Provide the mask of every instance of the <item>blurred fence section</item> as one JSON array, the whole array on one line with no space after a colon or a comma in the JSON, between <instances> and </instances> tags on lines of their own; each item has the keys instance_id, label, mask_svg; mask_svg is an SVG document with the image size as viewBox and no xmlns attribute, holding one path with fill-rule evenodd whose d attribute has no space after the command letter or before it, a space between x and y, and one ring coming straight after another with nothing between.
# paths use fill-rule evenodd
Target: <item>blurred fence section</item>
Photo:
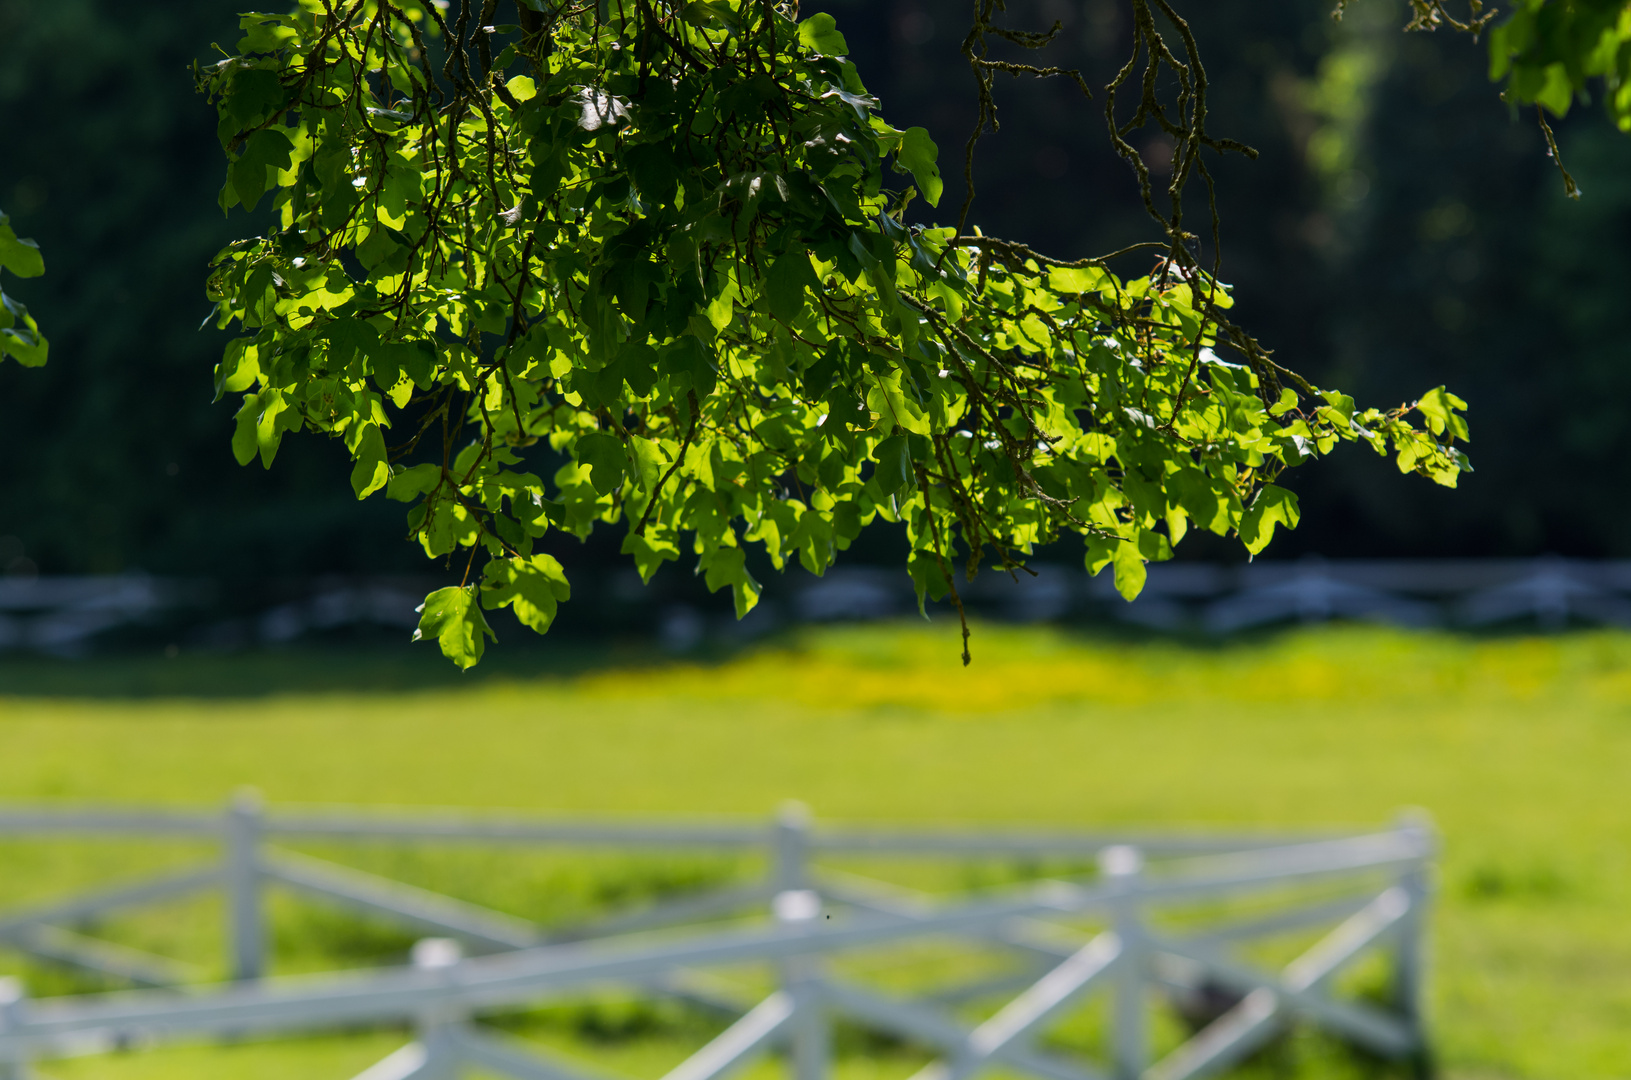
<instances>
[{"instance_id":1,"label":"blurred fence section","mask_svg":"<svg viewBox=\"0 0 1631 1080\"><path fill-rule=\"evenodd\" d=\"M1177 562L1151 565L1145 591L1130 605L1117 594L1109 571L1092 579L1079 566L1034 563L1034 574L987 571L960 588L967 607L982 617L1019 622L1124 621L1163 631L1221 634L1284 622L1359 619L1411 626L1483 627L1510 624L1555 629L1577 623L1631 626L1631 562L1544 559L1407 561L1306 559L1229 565ZM222 651L285 644L341 632L404 637L418 623L417 607L427 592L448 582L430 578L323 578L227 588L213 583L123 575L102 577L0 577L0 652L23 649L66 656L133 642ZM574 599L561 613L574 632L654 634L664 647L681 652L714 637L754 637L788 625L895 618L916 614L917 604L908 576L897 568L839 566L820 579L796 569L784 575L766 574L762 602L744 621L736 621L728 596L709 596L699 580L677 572L661 575L646 587L630 569L574 572Z\"/></svg>"},{"instance_id":2,"label":"blurred fence section","mask_svg":"<svg viewBox=\"0 0 1631 1080\"><path fill-rule=\"evenodd\" d=\"M1406 626L1495 627L1504 625L1558 629L1575 624L1631 625L1631 561L1593 561L1546 558L1502 560L1265 560L1233 565L1181 562L1151 564L1143 592L1130 604L1118 594L1110 571L1091 577L1078 566L1040 562L1015 575L989 569L959 588L967 609L983 617L1011 622L1130 623L1158 631L1223 635L1260 626L1339 619L1374 621ZM650 594L650 615L663 644L680 651L711 635L752 635L790 624L875 620L915 615L918 604L905 573L893 569L839 566L818 579L798 572L768 579L760 606L739 625L723 610L713 611L692 599ZM626 601L639 595L637 579L617 586L616 594Z\"/></svg>"},{"instance_id":3,"label":"blurred fence section","mask_svg":"<svg viewBox=\"0 0 1631 1080\"><path fill-rule=\"evenodd\" d=\"M0 650L31 649L49 653L72 653L82 649L93 639L120 628L147 623L162 613L194 603L200 598L197 584L161 580L139 574L45 577L30 574L0 577Z\"/></svg>"},{"instance_id":4,"label":"blurred fence section","mask_svg":"<svg viewBox=\"0 0 1631 1080\"><path fill-rule=\"evenodd\" d=\"M581 1080L594 1069L481 1024L484 1012L588 995L609 984L725 1014L725 1029L666 1075L665 1080L713 1080L767 1052L785 1051L796 1080L831 1076L835 1021L902 1039L932 1057L915 1080L954 1080L996 1070L1050 1080L1178 1080L1221 1072L1295 1024L1312 1025L1375 1056L1426 1060L1422 1014L1423 926L1436 841L1419 820L1370 834L1278 836L819 828L797 807L764 824L388 816L338 811L270 812L246 796L221 813L0 809L0 838L53 841L74 833L216 839L219 856L194 868L0 915L0 938L13 948L142 983L166 984L166 962L66 928L127 905L157 904L197 890L218 890L227 910L226 962L234 983L32 999L15 980L0 985L0 1077L15 1078L36 1059L177 1038L411 1024L415 1039L357 1080L451 1077L467 1066L521 1078ZM274 846L314 840L377 844L493 844L637 851L728 849L762 855L760 876L557 927ZM270 976L267 892L277 888L427 931L405 966L283 979ZM927 893L855 871L856 858L890 869L912 860L1047 859L1079 860L1079 871L971 892ZM1098 1023L1088 1040L1062 1044L1047 1037L1058 1024L1097 1008ZM964 962L929 964L927 977L901 988L928 948L961 953Z\"/></svg>"},{"instance_id":5,"label":"blurred fence section","mask_svg":"<svg viewBox=\"0 0 1631 1080\"><path fill-rule=\"evenodd\" d=\"M69 658L131 644L176 644L220 650L285 644L313 634L358 629L407 635L418 624L417 608L426 593L443 583L429 579L357 579L333 577L263 583L257 588L228 587L210 580L163 578L135 573L117 575L0 577L0 651L30 651Z\"/></svg>"},{"instance_id":6,"label":"blurred fence section","mask_svg":"<svg viewBox=\"0 0 1631 1080\"><path fill-rule=\"evenodd\" d=\"M1482 627L1521 621L1552 630L1577 622L1631 626L1631 561L1587 561L1547 557L1521 560L1336 560L1262 561L1234 566L1170 563L1151 567L1148 585L1138 599L1117 613L1121 618L1159 628L1191 626L1217 633L1287 621L1317 622L1335 618L1369 620L1412 626L1439 625ZM1105 579L1092 583L1100 595L1114 587Z\"/></svg>"}]
</instances>

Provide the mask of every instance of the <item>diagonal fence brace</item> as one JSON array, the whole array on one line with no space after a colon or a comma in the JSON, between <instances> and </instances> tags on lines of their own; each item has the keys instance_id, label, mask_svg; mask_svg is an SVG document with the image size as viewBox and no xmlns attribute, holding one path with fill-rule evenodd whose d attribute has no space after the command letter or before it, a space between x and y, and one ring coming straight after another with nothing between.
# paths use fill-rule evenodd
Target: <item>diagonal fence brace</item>
<instances>
[{"instance_id":1,"label":"diagonal fence brace","mask_svg":"<svg viewBox=\"0 0 1631 1080\"><path fill-rule=\"evenodd\" d=\"M453 1027L449 1034L454 1052L461 1061L518 1080L597 1080L593 1075L580 1071L572 1064L554 1060L554 1055L548 1055L530 1046L522 1046L515 1040L503 1038L474 1024L461 1024Z\"/></svg>"},{"instance_id":2,"label":"diagonal fence brace","mask_svg":"<svg viewBox=\"0 0 1631 1080\"><path fill-rule=\"evenodd\" d=\"M210 866L203 869L166 875L101 891L89 893L0 917L0 940L8 939L20 932L26 932L41 924L79 921L121 908L145 905L213 888L221 882L221 874L218 868Z\"/></svg>"},{"instance_id":3,"label":"diagonal fence brace","mask_svg":"<svg viewBox=\"0 0 1631 1080\"><path fill-rule=\"evenodd\" d=\"M921 1070L914 1080L963 1080L981 1069L1006 1048L1026 1042L1044 1026L1092 990L1116 966L1123 952L1120 940L1114 933L1100 934L1038 980L988 1020L969 1032L952 1050L948 1061L933 1063Z\"/></svg>"},{"instance_id":4,"label":"diagonal fence brace","mask_svg":"<svg viewBox=\"0 0 1631 1080\"><path fill-rule=\"evenodd\" d=\"M1145 1080L1189 1080L1213 1074L1237 1062L1271 1038L1288 1013L1302 1013L1388 1056L1398 1057L1417 1048L1418 1036L1402 1021L1372 1009L1334 1001L1319 993L1321 986L1369 947L1391 931L1409 910L1409 899L1400 888L1393 886L1287 966L1281 979L1263 976L1191 946L1187 951L1164 941L1157 947L1199 961L1221 979L1251 990L1240 1003L1146 1073Z\"/></svg>"},{"instance_id":5,"label":"diagonal fence brace","mask_svg":"<svg viewBox=\"0 0 1631 1080\"><path fill-rule=\"evenodd\" d=\"M792 996L783 990L768 997L701 1049L665 1075L664 1080L717 1080L746 1065L768 1049L773 1040L781 1036L795 1017L796 1010Z\"/></svg>"},{"instance_id":6,"label":"diagonal fence brace","mask_svg":"<svg viewBox=\"0 0 1631 1080\"><path fill-rule=\"evenodd\" d=\"M542 933L534 923L475 904L309 856L280 851L266 853L262 858L262 872L270 879L303 892L440 933L448 934L495 950L522 949L542 944Z\"/></svg>"},{"instance_id":7,"label":"diagonal fence brace","mask_svg":"<svg viewBox=\"0 0 1631 1080\"><path fill-rule=\"evenodd\" d=\"M829 1007L872 1029L889 1031L905 1039L935 1047L953 1055L965 1051L971 1031L938 1011L841 982L826 980L821 987ZM1047 1080L1105 1080L1104 1074L1095 1069L1059 1059L1010 1042L993 1049L987 1063L1005 1065Z\"/></svg>"},{"instance_id":8,"label":"diagonal fence brace","mask_svg":"<svg viewBox=\"0 0 1631 1080\"><path fill-rule=\"evenodd\" d=\"M427 1068L431 1065L429 1052L423 1043L416 1041L404 1046L355 1076L352 1080L412 1080L426 1075Z\"/></svg>"},{"instance_id":9,"label":"diagonal fence brace","mask_svg":"<svg viewBox=\"0 0 1631 1080\"><path fill-rule=\"evenodd\" d=\"M168 987L182 983L197 974L197 969L190 965L126 946L80 934L55 926L37 924L28 928L15 930L6 939L6 944L24 953L145 987Z\"/></svg>"},{"instance_id":10,"label":"diagonal fence brace","mask_svg":"<svg viewBox=\"0 0 1631 1080\"><path fill-rule=\"evenodd\" d=\"M1121 942L1114 933L1099 935L1029 988L970 1034L965 1052L954 1059L953 1077L964 1078L1003 1048L1033 1035L1088 993L1111 971L1123 954Z\"/></svg>"}]
</instances>

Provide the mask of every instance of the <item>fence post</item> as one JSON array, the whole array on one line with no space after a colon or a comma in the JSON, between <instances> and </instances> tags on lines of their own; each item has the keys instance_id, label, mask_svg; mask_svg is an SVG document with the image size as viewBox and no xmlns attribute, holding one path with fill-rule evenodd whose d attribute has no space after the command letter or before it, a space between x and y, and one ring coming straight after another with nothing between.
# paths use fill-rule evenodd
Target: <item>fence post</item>
<instances>
[{"instance_id":1,"label":"fence post","mask_svg":"<svg viewBox=\"0 0 1631 1080\"><path fill-rule=\"evenodd\" d=\"M266 931L263 905L260 850L264 823L264 805L257 791L246 788L235 793L226 815L224 869L228 942L232 978L239 981L260 979L266 972Z\"/></svg>"},{"instance_id":2,"label":"fence post","mask_svg":"<svg viewBox=\"0 0 1631 1080\"><path fill-rule=\"evenodd\" d=\"M804 805L791 801L780 809L775 826L772 879L774 889L773 912L778 922L791 924L811 922L821 916L820 895L810 887L808 857L810 814ZM782 984L794 1003L791 1032L794 1080L826 1080L830 1070L831 1034L820 985L820 965L816 957L797 957L782 964Z\"/></svg>"},{"instance_id":3,"label":"fence post","mask_svg":"<svg viewBox=\"0 0 1631 1080\"><path fill-rule=\"evenodd\" d=\"M455 1030L468 1020L468 1014L451 1006L438 1006L421 1013L416 1020L417 1037L424 1051L424 1062L412 1075L417 1080L453 1080L458 1075L460 1062ZM425 971L439 971L451 968L463 960L463 948L457 940L446 938L427 938L416 941L410 953L414 968Z\"/></svg>"},{"instance_id":4,"label":"fence post","mask_svg":"<svg viewBox=\"0 0 1631 1080\"><path fill-rule=\"evenodd\" d=\"M1139 893L1144 861L1141 850L1131 845L1116 845L1104 849L1099 856L1100 872L1114 892L1111 907L1115 931L1121 948L1115 977L1111 1037L1112 1075L1118 1080L1138 1080L1149 1063L1149 1040L1146 1010L1146 946L1141 914Z\"/></svg>"},{"instance_id":5,"label":"fence post","mask_svg":"<svg viewBox=\"0 0 1631 1080\"><path fill-rule=\"evenodd\" d=\"M0 1036L21 1028L22 1013L25 1006L26 994L22 983L18 978L0 978ZM31 1075L24 1053L19 1051L12 1055L0 1056L0 1080L26 1080Z\"/></svg>"},{"instance_id":6,"label":"fence post","mask_svg":"<svg viewBox=\"0 0 1631 1080\"><path fill-rule=\"evenodd\" d=\"M807 849L811 815L807 805L790 800L779 808L774 827L771 876L773 888L778 894L789 891L806 889L808 885Z\"/></svg>"},{"instance_id":7,"label":"fence post","mask_svg":"<svg viewBox=\"0 0 1631 1080\"><path fill-rule=\"evenodd\" d=\"M1395 1007L1414 1033L1418 1044L1414 1069L1419 1076L1429 1076L1434 1072L1427 1035L1426 994L1428 913L1433 889L1430 859L1436 847L1436 835L1430 819L1422 811L1411 811L1400 816L1397 831L1418 845L1420 854L1400 875L1399 886L1405 891L1409 906L1399 926L1391 991Z\"/></svg>"}]
</instances>

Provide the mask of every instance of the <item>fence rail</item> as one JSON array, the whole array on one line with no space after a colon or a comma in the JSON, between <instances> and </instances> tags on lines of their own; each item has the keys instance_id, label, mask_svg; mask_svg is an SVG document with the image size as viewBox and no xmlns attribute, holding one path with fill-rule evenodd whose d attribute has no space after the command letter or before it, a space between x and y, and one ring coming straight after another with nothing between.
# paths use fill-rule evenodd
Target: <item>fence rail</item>
<instances>
[{"instance_id":1,"label":"fence rail","mask_svg":"<svg viewBox=\"0 0 1631 1080\"><path fill-rule=\"evenodd\" d=\"M914 1080L965 1080L996 1066L1048 1080L1185 1080L1222 1071L1295 1022L1309 1023L1385 1057L1421 1057L1427 1049L1421 1010L1422 926L1435 843L1429 828L1416 821L1361 835L1238 836L821 828L791 811L767 826L716 823L695 825L268 811L252 798L239 798L223 813L0 808L0 839L101 833L218 840L221 855L207 866L0 915L0 943L40 957L163 988L29 1000L15 980L0 982L0 1080L22 1078L30 1061L129 1040L408 1023L418 1037L356 1080L451 1077L468 1064L516 1077L583 1080L582 1067L497 1034L476 1020L481 1011L571 997L612 982L738 1013L723 1033L669 1073L665 1080L714 1080L772 1050L786 1047L796 1080L823 1080L832 1068L831 1025L838 1018L899 1036L938 1055ZM764 879L663 902L566 931L272 845L273 838L517 844L634 849L758 849L769 857ZM268 976L266 890L290 889L428 931L408 967L287 978ZM229 915L226 946L233 984L175 987L177 965L67 930L62 923L207 890L221 892ZM1096 856L1098 873L1080 880L1040 881L953 898L935 897L816 864L820 855L879 854L895 857ZM842 960L928 939L1003 949L1030 972L909 997L885 993L842 975ZM1097 1062L1047 1046L1046 1030L1095 994L1109 997L1108 1045ZM1379 949L1390 956L1392 981L1386 1006L1342 996L1333 984L1357 959ZM766 965L781 987L755 1004L699 990L701 971ZM1278 972L1251 962L1241 944L1324 926L1330 931ZM1271 910L1177 929L1162 922L1164 911L1242 896L1258 896ZM1196 1020L1194 1037L1152 1061L1151 1009L1176 1007ZM972 1027L948 1003L1007 1000ZM1311 898L1291 887L1317 880L1341 889Z\"/></svg>"},{"instance_id":2,"label":"fence rail","mask_svg":"<svg viewBox=\"0 0 1631 1080\"><path fill-rule=\"evenodd\" d=\"M773 846L782 823L766 825L714 822L664 823L506 817L488 814L360 811L346 809L275 812L244 796L227 812L135 809L114 806L66 809L55 807L0 806L0 837L42 834L134 834L164 837L220 837L230 830L236 814L253 817L258 834L266 838L401 839L443 842L507 843L572 847L768 849ZM1107 847L1132 844L1155 856L1277 847L1341 834L1308 830L1224 834L1219 832L1003 830L809 827L804 844L817 851L935 856L950 854L1093 856Z\"/></svg>"}]
</instances>

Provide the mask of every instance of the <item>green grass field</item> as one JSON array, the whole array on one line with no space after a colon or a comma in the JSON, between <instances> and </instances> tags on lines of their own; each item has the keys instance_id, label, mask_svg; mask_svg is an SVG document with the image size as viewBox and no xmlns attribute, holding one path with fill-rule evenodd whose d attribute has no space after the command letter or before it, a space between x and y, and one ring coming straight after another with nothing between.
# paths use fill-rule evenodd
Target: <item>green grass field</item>
<instances>
[{"instance_id":1,"label":"green grass field","mask_svg":"<svg viewBox=\"0 0 1631 1080\"><path fill-rule=\"evenodd\" d=\"M1444 1072L1457 1080L1631 1077L1631 634L1481 639L1352 628L1318 629L1212 648L985 626L976 633L974 667L960 670L949 630L918 625L808 631L712 664L648 664L635 652L596 657L564 650L462 678L443 672L429 650L388 657L290 653L219 659L0 664L0 800L218 804L240 785L255 785L273 802L447 805L606 814L766 815L793 797L827 820L997 824L1304 827L1385 825L1403 808L1425 808L1447 844L1434 932L1433 1019ZM503 906L551 902L563 918L607 879L637 892L738 871L725 859L637 869L613 857L528 859L474 851L439 863L375 864L431 884L486 882L462 890ZM197 1045L47 1064L59 1080L273 1076L342 1080L395 1045L389 1032L236 1046ZM70 846L0 843L0 902L7 906L192 853L104 843ZM293 908L279 913L279 962L290 971L344 959L360 931ZM653 1076L684 1051L670 1034L640 1035L637 1024L600 1054L632 1075ZM131 922L136 940L207 952L215 914L204 910ZM906 1077L917 1059L895 1047L846 1057L845 1078ZM1341 1076L1317 1049L1291 1049L1260 1075ZM32 969L38 993L71 986ZM539 1021L532 1032L586 1030Z\"/></svg>"}]
</instances>

